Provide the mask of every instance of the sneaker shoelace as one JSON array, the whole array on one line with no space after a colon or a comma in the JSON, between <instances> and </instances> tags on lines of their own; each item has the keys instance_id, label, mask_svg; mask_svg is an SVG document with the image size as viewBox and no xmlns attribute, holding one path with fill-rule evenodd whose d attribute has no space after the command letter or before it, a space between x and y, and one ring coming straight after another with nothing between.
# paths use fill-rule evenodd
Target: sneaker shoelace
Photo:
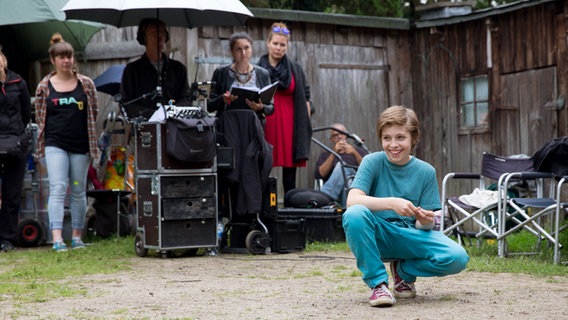
<instances>
[{"instance_id":1,"label":"sneaker shoelace","mask_svg":"<svg viewBox=\"0 0 568 320\"><path fill-rule=\"evenodd\" d=\"M394 290L399 292L410 291L414 291L414 289L412 285L412 283L409 283L397 277L399 281L396 282L394 286Z\"/></svg>"},{"instance_id":2,"label":"sneaker shoelace","mask_svg":"<svg viewBox=\"0 0 568 320\"><path fill-rule=\"evenodd\" d=\"M393 295L392 294L384 284L381 284L381 285L373 289L373 293L377 298L382 297L387 297L393 299Z\"/></svg>"},{"instance_id":3,"label":"sneaker shoelace","mask_svg":"<svg viewBox=\"0 0 568 320\"><path fill-rule=\"evenodd\" d=\"M395 283L393 287L393 290L397 292L404 292L409 291L414 292L415 290L413 284L414 283L409 283L401 278L395 270L394 278L395 276Z\"/></svg>"}]
</instances>

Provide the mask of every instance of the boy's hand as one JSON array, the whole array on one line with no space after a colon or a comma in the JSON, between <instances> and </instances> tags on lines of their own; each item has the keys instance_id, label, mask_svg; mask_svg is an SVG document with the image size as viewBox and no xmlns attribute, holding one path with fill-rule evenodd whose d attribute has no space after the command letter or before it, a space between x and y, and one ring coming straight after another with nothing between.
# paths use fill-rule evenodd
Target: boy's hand
<instances>
[{"instance_id":1,"label":"boy's hand","mask_svg":"<svg viewBox=\"0 0 568 320\"><path fill-rule=\"evenodd\" d=\"M399 198L391 198L391 210L395 211L397 213L402 216L416 216L416 211L417 213L419 208L418 208L414 206L411 202L405 199Z\"/></svg>"},{"instance_id":2,"label":"boy's hand","mask_svg":"<svg viewBox=\"0 0 568 320\"><path fill-rule=\"evenodd\" d=\"M429 210L425 210L421 208L417 208L416 212L415 213L415 217L417 222L416 225L417 229L432 229L434 225L434 216L435 216L434 212Z\"/></svg>"}]
</instances>

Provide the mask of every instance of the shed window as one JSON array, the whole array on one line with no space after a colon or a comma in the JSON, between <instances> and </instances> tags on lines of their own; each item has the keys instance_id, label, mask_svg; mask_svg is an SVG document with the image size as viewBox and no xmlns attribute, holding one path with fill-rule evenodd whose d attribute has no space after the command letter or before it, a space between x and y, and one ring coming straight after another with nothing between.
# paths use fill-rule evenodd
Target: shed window
<instances>
[{"instance_id":1,"label":"shed window","mask_svg":"<svg viewBox=\"0 0 568 320\"><path fill-rule=\"evenodd\" d=\"M461 83L461 95L460 108L461 128L469 128L486 127L488 124L488 116L489 108L488 101L489 93L487 76L483 75L469 78L462 78Z\"/></svg>"}]
</instances>

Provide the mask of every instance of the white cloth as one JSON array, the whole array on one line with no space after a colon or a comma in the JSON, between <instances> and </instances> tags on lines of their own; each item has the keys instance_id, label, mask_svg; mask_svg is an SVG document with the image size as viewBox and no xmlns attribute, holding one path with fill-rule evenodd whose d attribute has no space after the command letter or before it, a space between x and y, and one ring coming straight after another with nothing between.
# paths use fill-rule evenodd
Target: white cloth
<instances>
[{"instance_id":1,"label":"white cloth","mask_svg":"<svg viewBox=\"0 0 568 320\"><path fill-rule=\"evenodd\" d=\"M157 122L164 123L166 119L166 114L165 110L161 107L156 110L148 121L149 122Z\"/></svg>"},{"instance_id":2,"label":"white cloth","mask_svg":"<svg viewBox=\"0 0 568 320\"><path fill-rule=\"evenodd\" d=\"M467 205L472 206L477 208L481 208L486 207L490 205L498 203L498 192L489 190L482 190L476 187L471 194L467 195L463 195L459 196L459 200Z\"/></svg>"}]
</instances>

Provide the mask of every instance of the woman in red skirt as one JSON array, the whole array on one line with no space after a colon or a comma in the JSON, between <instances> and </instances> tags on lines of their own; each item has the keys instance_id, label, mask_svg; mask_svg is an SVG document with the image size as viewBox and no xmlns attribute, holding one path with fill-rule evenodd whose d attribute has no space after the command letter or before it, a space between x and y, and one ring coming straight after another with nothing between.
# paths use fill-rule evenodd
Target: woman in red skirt
<instances>
[{"instance_id":1,"label":"woman in red skirt","mask_svg":"<svg viewBox=\"0 0 568 320\"><path fill-rule=\"evenodd\" d=\"M305 167L309 154L312 131L310 120L310 89L302 67L297 63L289 59L286 54L290 35L290 31L284 23L280 22L272 24L267 43L268 53L261 57L257 64L269 70L272 82L279 81L279 87L274 97L274 112L272 116L266 118L265 133L266 140L273 145L273 167L283 167L283 181L284 193L295 188L296 167Z\"/></svg>"}]
</instances>

